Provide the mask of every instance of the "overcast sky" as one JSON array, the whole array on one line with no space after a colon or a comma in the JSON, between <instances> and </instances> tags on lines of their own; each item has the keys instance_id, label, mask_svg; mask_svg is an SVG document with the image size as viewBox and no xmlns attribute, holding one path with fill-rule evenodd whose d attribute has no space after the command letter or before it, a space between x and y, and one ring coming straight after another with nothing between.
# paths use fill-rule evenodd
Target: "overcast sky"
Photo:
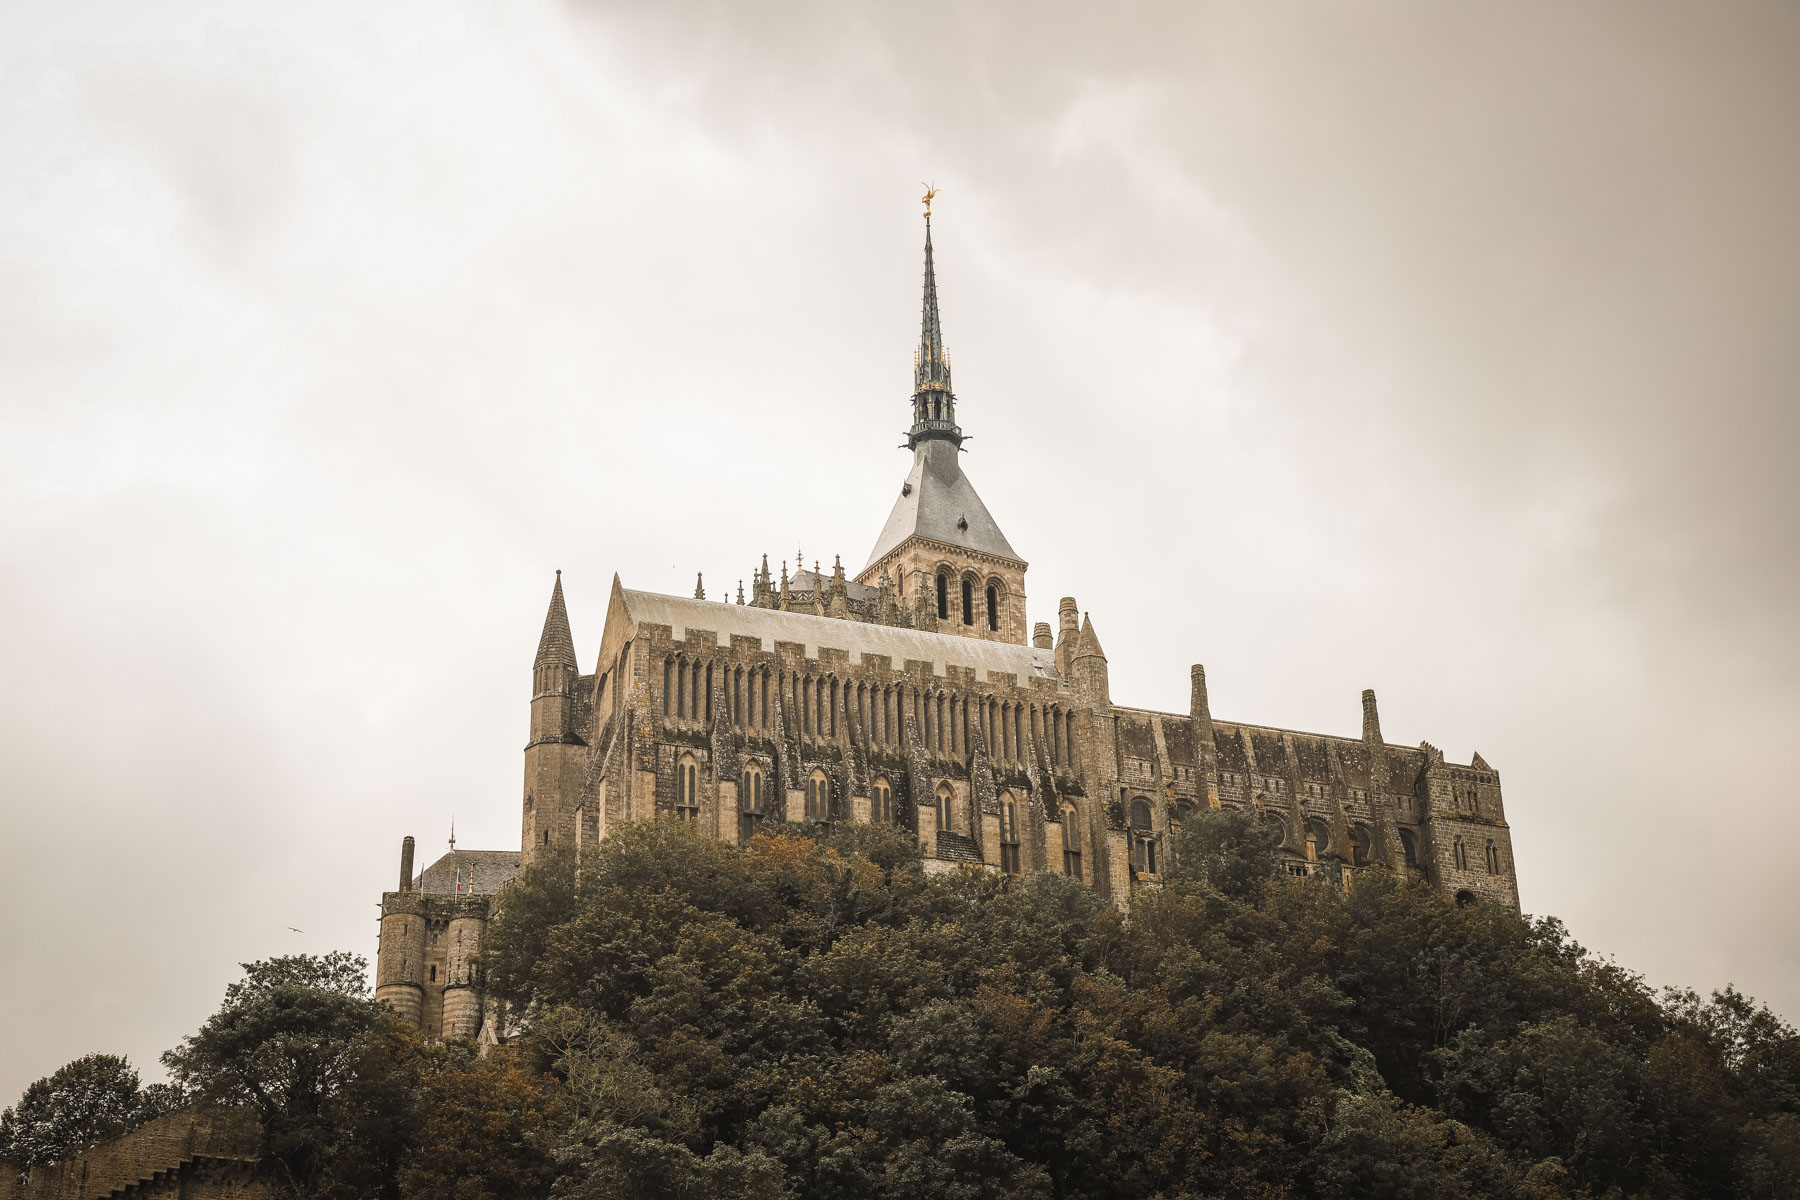
<instances>
[{"instance_id":1,"label":"overcast sky","mask_svg":"<svg viewBox=\"0 0 1800 1200\"><path fill-rule=\"evenodd\" d=\"M974 482L1029 569L1030 620L1076 595L1108 649L1116 702L1186 712L1188 664L1205 662L1217 717L1355 736L1362 687L1377 689L1388 740L1483 756L1501 772L1525 905L1660 985L1737 986L1800 1018L1795 892L1800 344L1800 9L1791 4L793 4L588 4L527 0L63 3L0 9L0 1030L0 1101L80 1053L125 1052L143 1068L211 1013L240 962L283 952L375 949L376 906L408 833L430 862L444 847L516 848L531 658L557 567L589 670L612 574L648 590L734 587L762 554L862 566L902 477L921 256L920 181L934 181L939 288Z\"/></svg>"}]
</instances>

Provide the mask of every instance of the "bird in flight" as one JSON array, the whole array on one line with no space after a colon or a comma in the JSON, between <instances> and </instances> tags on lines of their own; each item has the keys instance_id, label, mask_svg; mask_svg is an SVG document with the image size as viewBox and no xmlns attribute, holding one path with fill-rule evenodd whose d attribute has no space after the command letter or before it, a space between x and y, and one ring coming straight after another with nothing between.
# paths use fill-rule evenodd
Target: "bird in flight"
<instances>
[{"instance_id":1,"label":"bird in flight","mask_svg":"<svg viewBox=\"0 0 1800 1200\"><path fill-rule=\"evenodd\" d=\"M304 934L304 931L292 926L287 926L286 928L293 932L300 933Z\"/></svg>"}]
</instances>

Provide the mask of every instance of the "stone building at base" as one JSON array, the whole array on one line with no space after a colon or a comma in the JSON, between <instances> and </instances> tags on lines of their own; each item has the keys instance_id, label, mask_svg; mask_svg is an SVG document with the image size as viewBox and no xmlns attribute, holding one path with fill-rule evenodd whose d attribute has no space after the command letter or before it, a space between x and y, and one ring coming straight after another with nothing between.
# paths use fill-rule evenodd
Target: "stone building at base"
<instances>
[{"instance_id":1,"label":"stone building at base","mask_svg":"<svg viewBox=\"0 0 1800 1200\"><path fill-rule=\"evenodd\" d=\"M970 865L1008 874L1061 870L1123 906L1160 880L1181 822L1201 808L1246 808L1279 827L1285 870L1347 879L1372 865L1410 874L1464 903L1519 904L1499 774L1480 757L1454 765L1432 746L1400 747L1383 739L1374 692L1363 692L1357 735L1316 734L1215 718L1203 666L1191 665L1189 710L1163 713L1115 703L1097 627L1071 596L1060 599L1057 624L1027 625L1026 562L1010 544L962 468L963 440L941 331L928 212L920 345L915 354L909 469L863 570L756 566L750 592L715 600L630 590L614 575L604 628L584 670L576 652L558 571L534 663L518 852L453 853L415 878L408 838L398 891L384 895L377 994L433 1036L492 1036L473 959L495 890L545 846L601 840L618 823L657 817L688 822L723 840L745 842L768 820L890 823L915 835L932 871Z\"/></svg>"}]
</instances>

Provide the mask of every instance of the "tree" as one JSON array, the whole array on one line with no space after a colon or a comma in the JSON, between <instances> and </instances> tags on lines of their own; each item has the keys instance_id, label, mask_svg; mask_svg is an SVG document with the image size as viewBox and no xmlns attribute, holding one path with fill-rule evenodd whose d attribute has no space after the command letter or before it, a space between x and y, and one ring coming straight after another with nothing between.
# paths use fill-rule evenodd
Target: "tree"
<instances>
[{"instance_id":1,"label":"tree","mask_svg":"<svg viewBox=\"0 0 1800 1200\"><path fill-rule=\"evenodd\" d=\"M389 1009L368 998L365 981L366 962L359 956L336 951L324 956L284 956L244 965L245 978L228 986L221 1009L164 1059L176 1081L209 1102L250 1107L261 1121L264 1165L279 1183L299 1195L363 1194L377 1186L383 1195L395 1195L393 1179L411 1117L417 1080L416 1038Z\"/></svg>"},{"instance_id":2,"label":"tree","mask_svg":"<svg viewBox=\"0 0 1800 1200\"><path fill-rule=\"evenodd\" d=\"M52 1074L29 1085L16 1106L0 1112L0 1159L27 1166L59 1161L144 1119L145 1113L139 1076L123 1056L91 1054L70 1062Z\"/></svg>"},{"instance_id":3,"label":"tree","mask_svg":"<svg viewBox=\"0 0 1800 1200\"><path fill-rule=\"evenodd\" d=\"M552 1136L559 1123L562 1109L561 1089L552 1077L538 1073L512 1054L494 1054L480 1059L467 1044L439 1048L435 1066L425 1075L418 1109L420 1122L397 1175L402 1200L526 1200L547 1195L557 1172L551 1157Z\"/></svg>"},{"instance_id":4,"label":"tree","mask_svg":"<svg viewBox=\"0 0 1800 1200\"><path fill-rule=\"evenodd\" d=\"M1169 874L1172 880L1202 883L1238 901L1253 897L1276 872L1275 851L1282 837L1279 826L1245 811L1233 809L1204 809L1184 819L1176 839Z\"/></svg>"}]
</instances>

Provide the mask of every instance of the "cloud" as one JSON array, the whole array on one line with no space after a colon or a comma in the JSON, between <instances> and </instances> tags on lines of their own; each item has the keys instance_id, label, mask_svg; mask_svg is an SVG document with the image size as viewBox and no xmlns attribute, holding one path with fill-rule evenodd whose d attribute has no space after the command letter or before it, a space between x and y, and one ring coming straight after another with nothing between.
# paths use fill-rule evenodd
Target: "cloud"
<instances>
[{"instance_id":1,"label":"cloud","mask_svg":"<svg viewBox=\"0 0 1800 1200\"><path fill-rule=\"evenodd\" d=\"M1181 709L1190 661L1205 661L1221 717L1354 733L1361 687L1379 689L1388 736L1482 754L1503 772L1526 902L1659 982L1739 985L1800 1013L1800 964L1785 943L1781 816L1771 763L1800 712L1794 668L1796 309L1800 21L1787 6L1586 6L979 6L469 4L61 6L11 14L0 73L0 424L0 674L0 841L29 848L0 879L12 912L29 911L0 1011L38 1038L0 1053L0 1098L84 1051L126 1048L142 1066L209 1012L237 961L294 949L373 948L373 907L402 834L503 847L515 839L527 669L553 569L562 567L582 657L592 656L612 571L641 588L727 587L765 552L859 562L898 486L919 272L918 182L938 183L937 260L974 481L1030 568L1032 620L1074 593L1102 631L1121 701Z\"/></svg>"}]
</instances>

